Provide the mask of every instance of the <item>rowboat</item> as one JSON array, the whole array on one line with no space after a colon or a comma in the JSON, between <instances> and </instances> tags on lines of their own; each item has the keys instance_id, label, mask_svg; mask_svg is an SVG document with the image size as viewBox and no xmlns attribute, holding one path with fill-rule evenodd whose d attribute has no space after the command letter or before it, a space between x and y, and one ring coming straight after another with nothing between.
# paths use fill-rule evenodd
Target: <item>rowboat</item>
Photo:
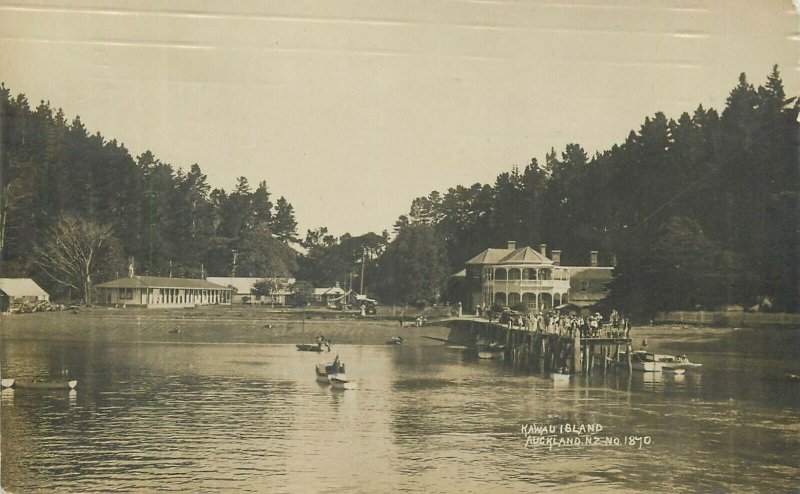
<instances>
[{"instance_id":1,"label":"rowboat","mask_svg":"<svg viewBox=\"0 0 800 494\"><path fill-rule=\"evenodd\" d=\"M338 377L331 377L330 379L333 389L342 390L352 390L358 387L356 382L348 381L347 379L343 379Z\"/></svg>"},{"instance_id":2,"label":"rowboat","mask_svg":"<svg viewBox=\"0 0 800 494\"><path fill-rule=\"evenodd\" d=\"M321 346L320 345L312 344L297 344L296 346L298 351L315 352L321 352L323 351Z\"/></svg>"},{"instance_id":3,"label":"rowboat","mask_svg":"<svg viewBox=\"0 0 800 494\"><path fill-rule=\"evenodd\" d=\"M334 378L342 380L346 380L345 367L344 363L340 363L338 355L337 356L333 363L326 364L322 363L316 365L315 372L317 381L325 383L331 383Z\"/></svg>"},{"instance_id":4,"label":"rowboat","mask_svg":"<svg viewBox=\"0 0 800 494\"><path fill-rule=\"evenodd\" d=\"M19 388L32 389L55 390L62 390L60 389L69 390L74 389L77 385L77 380L63 381L18 381L14 379L1 379L0 384L3 388Z\"/></svg>"},{"instance_id":5,"label":"rowboat","mask_svg":"<svg viewBox=\"0 0 800 494\"><path fill-rule=\"evenodd\" d=\"M551 373L549 378L555 381L567 381L570 379L571 375L566 373Z\"/></svg>"},{"instance_id":6,"label":"rowboat","mask_svg":"<svg viewBox=\"0 0 800 494\"><path fill-rule=\"evenodd\" d=\"M402 345L404 340L403 337L399 336L394 336L390 338L392 339L387 340L386 343L388 345Z\"/></svg>"},{"instance_id":7,"label":"rowboat","mask_svg":"<svg viewBox=\"0 0 800 494\"><path fill-rule=\"evenodd\" d=\"M788 381L793 382L800 382L800 375L788 373L785 376Z\"/></svg>"}]
</instances>

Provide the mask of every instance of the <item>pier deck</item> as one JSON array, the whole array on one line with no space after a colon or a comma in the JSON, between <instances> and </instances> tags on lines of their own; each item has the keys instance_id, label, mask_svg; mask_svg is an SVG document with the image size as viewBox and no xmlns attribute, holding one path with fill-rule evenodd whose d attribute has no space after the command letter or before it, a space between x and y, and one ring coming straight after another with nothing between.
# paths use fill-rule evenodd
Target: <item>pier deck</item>
<instances>
[{"instance_id":1,"label":"pier deck","mask_svg":"<svg viewBox=\"0 0 800 494\"><path fill-rule=\"evenodd\" d=\"M632 339L607 330L602 330L600 336L583 338L578 334L551 333L511 327L475 318L459 318L451 321L451 330L455 332L452 339L473 347L494 343L503 345L506 362L515 367L540 372L563 372L592 374L594 368L598 367L605 373L610 366L623 366L631 370L630 360L632 353Z\"/></svg>"}]
</instances>

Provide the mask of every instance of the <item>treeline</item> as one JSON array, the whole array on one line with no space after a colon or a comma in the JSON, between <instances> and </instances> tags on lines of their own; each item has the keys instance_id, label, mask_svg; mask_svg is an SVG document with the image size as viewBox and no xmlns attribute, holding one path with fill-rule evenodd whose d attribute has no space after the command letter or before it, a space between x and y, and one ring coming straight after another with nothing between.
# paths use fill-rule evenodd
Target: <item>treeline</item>
<instances>
[{"instance_id":1,"label":"treeline","mask_svg":"<svg viewBox=\"0 0 800 494\"><path fill-rule=\"evenodd\" d=\"M24 95L13 97L7 87L0 86L2 130L2 152L0 156L0 268L4 277L33 276L52 292L68 286L83 291L82 283L54 279L63 276L42 260L47 257L52 264L72 254L57 251L69 240L76 241L75 249L83 253L92 252L93 264L84 276L96 282L128 275L129 259L134 258L136 274L183 277L226 276L235 271L238 276L270 276L291 274L297 270L296 252L287 244L296 239L297 229L293 207L283 196L274 201L264 181L252 187L244 177L239 178L233 190L212 189L197 163L185 170L160 161L149 151L134 158L124 146L97 133L91 135L78 117L68 122L62 110L55 110L45 101L33 109ZM53 241L57 233L62 239L59 246ZM98 245L86 242L90 236Z\"/></svg>"},{"instance_id":2,"label":"treeline","mask_svg":"<svg viewBox=\"0 0 800 494\"><path fill-rule=\"evenodd\" d=\"M444 254L428 253L434 257L449 260L450 273L462 267L464 262L489 246L503 247L506 240L516 240L518 245L546 243L550 248L562 250L562 264L587 265L589 250L600 250L602 263L617 265L611 303L627 312L648 313L663 309L711 308L724 304L754 305L767 297L774 309L797 311L800 298L798 275L800 261L798 193L798 106L795 98L787 98L776 66L763 86L753 87L742 73L722 112L700 106L691 114L685 112L675 120L658 113L645 119L638 132L631 131L623 143L589 157L579 144L568 144L561 154L552 149L542 164L535 159L523 169L500 174L493 185L459 186L413 200L409 214L401 216L395 226L399 240L409 227L431 229L444 247ZM429 283L444 283L439 275ZM389 286L382 292L396 297Z\"/></svg>"},{"instance_id":3,"label":"treeline","mask_svg":"<svg viewBox=\"0 0 800 494\"><path fill-rule=\"evenodd\" d=\"M95 251L94 282L126 275L129 257L135 258L137 274L197 277L235 275L262 277L292 274L317 286L341 285L391 303L424 304L456 299L447 291L449 276L480 251L515 239L519 246L545 244L562 252L562 264L586 265L591 249L601 252L601 264L616 264L611 303L628 313L648 314L661 309L711 308L724 304L752 305L769 300L775 310L798 311L800 261L798 187L798 106L796 98L787 98L776 66L762 86L754 87L743 74L720 112L702 107L671 120L660 112L648 118L619 145L590 157L579 144L569 144L560 154L553 150L544 159L499 175L494 183L455 187L413 200L409 213L398 217L391 240L388 232L333 236L323 226L298 239L293 208L283 196L274 202L265 182L253 187L242 177L231 192L211 188L196 163L185 171L161 162L148 151L135 158L119 143L88 132L78 117L68 124L62 112L43 102L33 111L24 96L13 97L2 85L2 196L0 200L0 268L3 276L34 276L39 281L62 258L52 244L53 236L76 237L68 231L82 231ZM300 243L306 252L300 256L288 244Z\"/></svg>"}]
</instances>

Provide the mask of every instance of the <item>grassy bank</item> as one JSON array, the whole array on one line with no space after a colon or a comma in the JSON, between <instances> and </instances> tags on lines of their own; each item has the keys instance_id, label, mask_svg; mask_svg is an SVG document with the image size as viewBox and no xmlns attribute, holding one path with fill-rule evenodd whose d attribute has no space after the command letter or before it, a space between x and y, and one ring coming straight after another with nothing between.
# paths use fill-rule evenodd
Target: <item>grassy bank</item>
<instances>
[{"instance_id":1,"label":"grassy bank","mask_svg":"<svg viewBox=\"0 0 800 494\"><path fill-rule=\"evenodd\" d=\"M405 326L401 328L397 321L357 318L350 314L328 311L271 310L266 308L207 307L195 309L115 309L95 308L75 314L69 311L5 315L0 320L0 336L5 339L44 339L60 341L79 341L84 340L130 342L237 343L312 343L320 335L340 344L384 344L391 336L400 335L412 344L437 344L421 336L447 337L448 328L434 324L420 328Z\"/></svg>"}]
</instances>

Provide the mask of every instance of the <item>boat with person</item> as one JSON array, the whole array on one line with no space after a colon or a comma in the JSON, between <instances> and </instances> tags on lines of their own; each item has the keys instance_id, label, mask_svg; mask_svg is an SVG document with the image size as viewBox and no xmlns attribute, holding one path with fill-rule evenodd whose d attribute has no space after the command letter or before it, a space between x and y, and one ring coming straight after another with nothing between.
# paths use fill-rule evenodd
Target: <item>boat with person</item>
<instances>
[{"instance_id":1,"label":"boat with person","mask_svg":"<svg viewBox=\"0 0 800 494\"><path fill-rule=\"evenodd\" d=\"M331 383L334 378L346 381L345 364L341 362L338 355L337 355L333 362L327 364L321 363L316 365L315 370L317 381L325 383Z\"/></svg>"},{"instance_id":2,"label":"boat with person","mask_svg":"<svg viewBox=\"0 0 800 494\"><path fill-rule=\"evenodd\" d=\"M663 372L662 363L657 361L655 357L655 354L639 350L641 351L634 351L631 355L630 361L631 369L633 370L645 372ZM624 358L623 363L628 360Z\"/></svg>"},{"instance_id":3,"label":"boat with person","mask_svg":"<svg viewBox=\"0 0 800 494\"><path fill-rule=\"evenodd\" d=\"M686 355L669 355L653 354L656 361L661 363L662 369L671 371L693 369L702 367L702 364L690 362Z\"/></svg>"},{"instance_id":4,"label":"boat with person","mask_svg":"<svg viewBox=\"0 0 800 494\"><path fill-rule=\"evenodd\" d=\"M295 344L298 351L316 352L331 351L330 341L321 334L317 339L317 344Z\"/></svg>"},{"instance_id":5,"label":"boat with person","mask_svg":"<svg viewBox=\"0 0 800 494\"><path fill-rule=\"evenodd\" d=\"M60 381L41 381L37 380L29 381L19 381L15 379L0 379L0 385L2 388L29 389L56 390L71 390L75 389L78 383L78 380Z\"/></svg>"},{"instance_id":6,"label":"boat with person","mask_svg":"<svg viewBox=\"0 0 800 494\"><path fill-rule=\"evenodd\" d=\"M316 344L296 344L296 347L298 351L314 352L318 352L318 353L323 351L322 347Z\"/></svg>"},{"instance_id":7,"label":"boat with person","mask_svg":"<svg viewBox=\"0 0 800 494\"><path fill-rule=\"evenodd\" d=\"M393 336L388 340L386 342L387 345L402 345L404 341L404 338L400 336Z\"/></svg>"}]
</instances>

